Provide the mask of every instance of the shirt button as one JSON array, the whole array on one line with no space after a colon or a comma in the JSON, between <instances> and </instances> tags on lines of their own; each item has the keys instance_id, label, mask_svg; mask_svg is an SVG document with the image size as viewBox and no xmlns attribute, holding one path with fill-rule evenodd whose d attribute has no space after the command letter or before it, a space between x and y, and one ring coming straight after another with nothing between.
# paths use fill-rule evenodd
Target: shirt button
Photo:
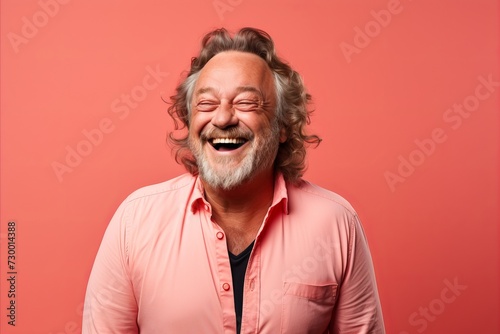
<instances>
[{"instance_id":1,"label":"shirt button","mask_svg":"<svg viewBox=\"0 0 500 334\"><path fill-rule=\"evenodd\" d=\"M228 291L230 289L230 285L228 283L224 283L222 286L223 290Z\"/></svg>"},{"instance_id":2,"label":"shirt button","mask_svg":"<svg viewBox=\"0 0 500 334\"><path fill-rule=\"evenodd\" d=\"M218 233L217 231L216 237L220 240L222 240L224 237L224 233L219 231Z\"/></svg>"}]
</instances>

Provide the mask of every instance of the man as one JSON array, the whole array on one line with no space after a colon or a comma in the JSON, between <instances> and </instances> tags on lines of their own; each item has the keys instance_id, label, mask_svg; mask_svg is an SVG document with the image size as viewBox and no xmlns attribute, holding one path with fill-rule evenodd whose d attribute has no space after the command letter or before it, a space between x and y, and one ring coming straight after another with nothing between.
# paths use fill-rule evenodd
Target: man
<instances>
[{"instance_id":1,"label":"man","mask_svg":"<svg viewBox=\"0 0 500 334\"><path fill-rule=\"evenodd\" d=\"M244 28L232 37L225 29L214 30L203 38L201 54L192 60L191 69L185 81L180 84L169 109L178 130L180 121L187 129L186 136L179 138L169 135L176 148L176 159L184 164L190 173L166 182L141 189L129 196L118 209L105 234L92 271L87 291L83 323L83 333L385 333L371 258L363 231L355 211L342 197L301 179L304 170L305 144L319 144L320 138L304 133L309 117L307 106L310 96L306 92L299 75L277 56L270 36L260 30Z\"/></svg>"}]
</instances>

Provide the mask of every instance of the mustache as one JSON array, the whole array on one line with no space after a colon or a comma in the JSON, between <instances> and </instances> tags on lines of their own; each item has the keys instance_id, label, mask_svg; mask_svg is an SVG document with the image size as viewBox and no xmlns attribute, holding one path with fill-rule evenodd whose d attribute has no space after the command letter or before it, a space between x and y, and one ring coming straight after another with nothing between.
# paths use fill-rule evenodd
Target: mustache
<instances>
[{"instance_id":1,"label":"mustache","mask_svg":"<svg viewBox=\"0 0 500 334\"><path fill-rule=\"evenodd\" d=\"M220 129L216 127L204 130L200 135L200 137L203 141L207 141L214 138L242 138L247 140L251 140L254 136L252 132L248 130L241 128L237 127L233 127L226 129Z\"/></svg>"}]
</instances>

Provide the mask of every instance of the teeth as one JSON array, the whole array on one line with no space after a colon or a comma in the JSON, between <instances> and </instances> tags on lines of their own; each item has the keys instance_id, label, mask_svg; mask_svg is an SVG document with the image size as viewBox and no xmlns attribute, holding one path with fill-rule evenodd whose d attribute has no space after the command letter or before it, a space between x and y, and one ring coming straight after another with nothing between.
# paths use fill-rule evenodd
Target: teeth
<instances>
[{"instance_id":1,"label":"teeth","mask_svg":"<svg viewBox=\"0 0 500 334\"><path fill-rule=\"evenodd\" d=\"M246 141L244 139L236 138L216 138L212 140L213 145L214 144L242 144Z\"/></svg>"}]
</instances>

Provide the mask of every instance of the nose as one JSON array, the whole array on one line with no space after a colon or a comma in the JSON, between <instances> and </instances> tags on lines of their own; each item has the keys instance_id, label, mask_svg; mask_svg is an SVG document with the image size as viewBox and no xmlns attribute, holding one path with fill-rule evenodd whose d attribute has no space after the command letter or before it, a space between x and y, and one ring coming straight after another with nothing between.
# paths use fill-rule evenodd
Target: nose
<instances>
[{"instance_id":1,"label":"nose","mask_svg":"<svg viewBox=\"0 0 500 334\"><path fill-rule=\"evenodd\" d=\"M213 119L212 117L211 123L216 127L223 129L234 126L238 124L238 119L232 106L229 102L223 101L219 106L214 112Z\"/></svg>"}]
</instances>

